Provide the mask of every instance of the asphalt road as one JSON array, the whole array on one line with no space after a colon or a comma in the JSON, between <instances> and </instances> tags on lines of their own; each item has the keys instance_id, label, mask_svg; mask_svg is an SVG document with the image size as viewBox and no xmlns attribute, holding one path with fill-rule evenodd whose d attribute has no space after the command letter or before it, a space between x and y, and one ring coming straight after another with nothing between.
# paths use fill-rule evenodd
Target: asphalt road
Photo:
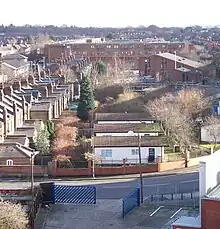
<instances>
[{"instance_id":1,"label":"asphalt road","mask_svg":"<svg viewBox=\"0 0 220 229\"><path fill-rule=\"evenodd\" d=\"M143 178L144 192L144 197L147 197L152 194L160 194L183 193L187 193L192 192L199 191L199 174L197 171L196 173L192 173L177 175L147 178ZM119 182L111 184L110 183L100 184L96 184L97 190L97 198L103 199L108 198L106 199L111 199L120 198L133 190L140 185L139 179L135 179L129 181L123 182Z\"/></svg>"},{"instance_id":2,"label":"asphalt road","mask_svg":"<svg viewBox=\"0 0 220 229\"><path fill-rule=\"evenodd\" d=\"M182 193L180 192L187 193L192 192L199 191L199 175L198 171L193 173L188 173L182 174L153 177L143 178L144 192L144 196L145 198L152 194L161 194ZM96 186L97 190L97 199L117 199L121 198L133 190L137 187L139 187L139 179L135 178L131 179L100 180L82 181L61 180L57 180L53 181L57 184L70 185L91 185ZM15 188L24 188L30 186L30 182L20 181L5 181L1 180L0 183L0 188L6 188L4 189ZM44 180L48 182L54 180Z\"/></svg>"}]
</instances>

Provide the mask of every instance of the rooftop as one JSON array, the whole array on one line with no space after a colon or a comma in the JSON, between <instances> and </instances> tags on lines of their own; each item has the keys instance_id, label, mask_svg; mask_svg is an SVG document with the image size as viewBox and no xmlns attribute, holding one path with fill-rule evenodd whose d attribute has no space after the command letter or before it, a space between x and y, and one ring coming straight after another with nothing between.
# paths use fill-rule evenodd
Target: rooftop
<instances>
[{"instance_id":1,"label":"rooftop","mask_svg":"<svg viewBox=\"0 0 220 229\"><path fill-rule=\"evenodd\" d=\"M48 111L50 109L51 103L50 102L44 102L40 103L34 103L31 108L31 111L46 111L44 110Z\"/></svg>"},{"instance_id":2,"label":"rooftop","mask_svg":"<svg viewBox=\"0 0 220 229\"><path fill-rule=\"evenodd\" d=\"M201 227L201 218L199 217L191 217L183 216L181 217L175 221L172 225L183 227L198 228L200 229Z\"/></svg>"},{"instance_id":3,"label":"rooftop","mask_svg":"<svg viewBox=\"0 0 220 229\"><path fill-rule=\"evenodd\" d=\"M208 193L209 194L205 196L208 197L216 199L220 199L220 184L218 185Z\"/></svg>"},{"instance_id":4,"label":"rooftop","mask_svg":"<svg viewBox=\"0 0 220 229\"><path fill-rule=\"evenodd\" d=\"M26 147L18 143L1 143L0 146L0 157L22 157L20 156L27 157L31 157L31 156L34 152L35 154L38 152L28 147Z\"/></svg>"},{"instance_id":5,"label":"rooftop","mask_svg":"<svg viewBox=\"0 0 220 229\"><path fill-rule=\"evenodd\" d=\"M174 54L169 53L167 52L168 53L164 53L156 54L156 55L164 58L167 59L174 61L176 60L177 63L181 63L188 66L195 68L200 68L206 65L207 64L203 64L199 62L195 61L185 58L178 56L177 56Z\"/></svg>"},{"instance_id":6,"label":"rooftop","mask_svg":"<svg viewBox=\"0 0 220 229\"><path fill-rule=\"evenodd\" d=\"M138 137L132 136L122 136L124 137L119 136L115 137L117 136L95 136L94 139L94 146L97 147L138 147ZM159 147L166 146L167 144L167 140L166 138L154 137L143 137L140 139L140 143L142 147L146 146Z\"/></svg>"},{"instance_id":7,"label":"rooftop","mask_svg":"<svg viewBox=\"0 0 220 229\"><path fill-rule=\"evenodd\" d=\"M154 120L145 113L96 113L95 116L95 120L100 121L145 121Z\"/></svg>"},{"instance_id":8,"label":"rooftop","mask_svg":"<svg viewBox=\"0 0 220 229\"><path fill-rule=\"evenodd\" d=\"M118 132L126 133L130 131L139 132L147 132L145 131L153 132L157 132L161 131L159 123L147 124L142 123L138 124L127 123L125 124L94 124L94 132L98 133L120 133Z\"/></svg>"}]
</instances>

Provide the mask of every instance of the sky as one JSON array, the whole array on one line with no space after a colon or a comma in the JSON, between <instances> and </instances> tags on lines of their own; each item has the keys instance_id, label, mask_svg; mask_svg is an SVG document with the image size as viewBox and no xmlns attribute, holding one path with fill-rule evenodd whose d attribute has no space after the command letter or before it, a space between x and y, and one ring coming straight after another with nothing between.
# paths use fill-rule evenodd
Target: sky
<instances>
[{"instance_id":1,"label":"sky","mask_svg":"<svg viewBox=\"0 0 220 229\"><path fill-rule=\"evenodd\" d=\"M153 24L159 26L179 26L184 27L194 25L211 26L220 25L220 15L219 11L220 7L220 1L216 0L203 1L201 0L121 0L41 0L18 0L2 1L1 0L0 24L9 25L7 24L22 25L26 24L37 25L72 25L86 27L94 26L99 27L113 27L140 26L138 25L148 26Z\"/></svg>"}]
</instances>

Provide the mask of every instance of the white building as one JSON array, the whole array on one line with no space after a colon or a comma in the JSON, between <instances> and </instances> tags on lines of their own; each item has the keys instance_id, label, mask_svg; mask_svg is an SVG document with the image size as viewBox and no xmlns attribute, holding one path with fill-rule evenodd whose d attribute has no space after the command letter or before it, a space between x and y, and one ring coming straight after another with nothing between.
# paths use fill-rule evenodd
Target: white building
<instances>
[{"instance_id":1,"label":"white building","mask_svg":"<svg viewBox=\"0 0 220 229\"><path fill-rule=\"evenodd\" d=\"M123 164L123 160L127 164L139 164L139 141L140 143L140 148L142 163L156 163L158 157L164 158L164 147L166 143L166 139L155 137L142 137L139 139L135 136L95 136L92 141L93 143L94 151L98 159L98 164Z\"/></svg>"}]
</instances>

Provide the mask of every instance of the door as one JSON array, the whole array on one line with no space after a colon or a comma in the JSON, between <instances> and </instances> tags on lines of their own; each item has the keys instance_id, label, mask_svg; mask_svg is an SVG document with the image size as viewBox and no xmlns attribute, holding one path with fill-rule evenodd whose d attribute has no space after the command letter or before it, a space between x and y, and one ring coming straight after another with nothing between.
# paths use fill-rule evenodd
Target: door
<instances>
[{"instance_id":1,"label":"door","mask_svg":"<svg viewBox=\"0 0 220 229\"><path fill-rule=\"evenodd\" d=\"M149 148L149 152L148 161L150 163L154 163L155 161L155 148Z\"/></svg>"}]
</instances>

